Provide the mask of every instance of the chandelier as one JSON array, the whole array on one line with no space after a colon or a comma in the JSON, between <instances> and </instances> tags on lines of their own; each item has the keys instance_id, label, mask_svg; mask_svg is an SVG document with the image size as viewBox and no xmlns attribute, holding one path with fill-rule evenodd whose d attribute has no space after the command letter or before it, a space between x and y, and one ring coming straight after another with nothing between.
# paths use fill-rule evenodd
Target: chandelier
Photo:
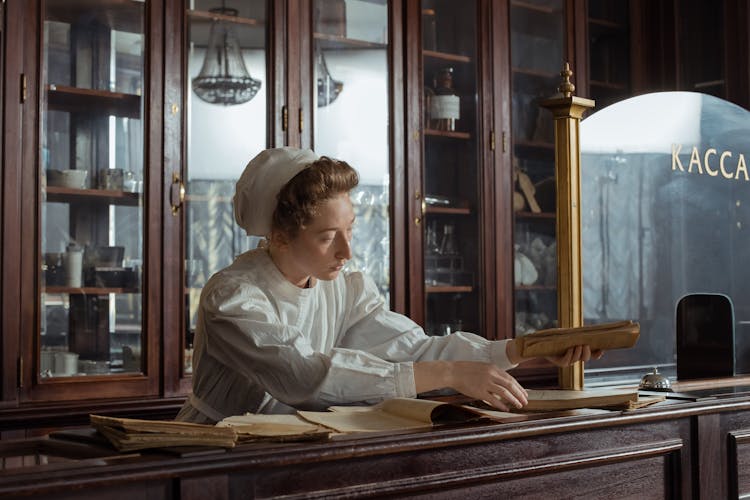
<instances>
[{"instance_id":1,"label":"chandelier","mask_svg":"<svg viewBox=\"0 0 750 500\"><path fill-rule=\"evenodd\" d=\"M317 66L316 70L317 76L317 107L324 107L333 102L339 95L343 89L343 83L334 79L329 72L322 50L317 50Z\"/></svg>"},{"instance_id":2,"label":"chandelier","mask_svg":"<svg viewBox=\"0 0 750 500\"><path fill-rule=\"evenodd\" d=\"M249 101L257 94L262 82L251 77L245 65L237 36L235 35L232 23L218 17L213 20L210 30L209 41L204 60L199 75L192 80L192 87L197 96L204 101L213 104L232 105L241 104ZM237 16L238 10L230 8L225 8L222 1L222 7L210 9L210 12L224 16Z\"/></svg>"}]
</instances>

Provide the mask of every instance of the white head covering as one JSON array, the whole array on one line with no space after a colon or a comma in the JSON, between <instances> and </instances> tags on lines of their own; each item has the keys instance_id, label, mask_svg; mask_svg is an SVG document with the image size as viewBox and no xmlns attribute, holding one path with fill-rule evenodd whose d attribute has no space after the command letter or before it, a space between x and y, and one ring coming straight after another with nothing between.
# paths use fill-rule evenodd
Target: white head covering
<instances>
[{"instance_id":1,"label":"white head covering","mask_svg":"<svg viewBox=\"0 0 750 500\"><path fill-rule=\"evenodd\" d=\"M236 191L233 199L235 220L249 235L258 236L268 236L271 231L273 213L277 205L277 197L282 188L297 174L319 158L312 150L283 147L284 148L268 149L261 152L249 162L236 184Z\"/></svg>"}]
</instances>

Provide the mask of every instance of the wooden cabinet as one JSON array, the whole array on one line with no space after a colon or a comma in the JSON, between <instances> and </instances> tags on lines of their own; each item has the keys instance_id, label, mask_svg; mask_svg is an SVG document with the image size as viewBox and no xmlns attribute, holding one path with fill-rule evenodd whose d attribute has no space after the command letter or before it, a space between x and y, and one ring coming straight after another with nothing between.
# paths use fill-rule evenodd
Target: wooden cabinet
<instances>
[{"instance_id":1,"label":"wooden cabinet","mask_svg":"<svg viewBox=\"0 0 750 500\"><path fill-rule=\"evenodd\" d=\"M150 181L159 178L160 149L150 149L152 137L146 132L155 129L152 92L159 93L160 68L147 48L154 46L154 33L147 31L160 17L157 4L125 0L64 2L52 0L27 3L20 17L32 29L23 33L22 55L24 60L38 52L40 65L22 64L22 122L35 124L36 129L23 125L21 190L9 194L20 209L20 265L18 269L20 285L20 321L18 398L22 401L51 401L101 397L156 396L159 389L159 229L147 224L149 216L159 212Z\"/></svg>"},{"instance_id":2,"label":"wooden cabinet","mask_svg":"<svg viewBox=\"0 0 750 500\"><path fill-rule=\"evenodd\" d=\"M555 92L563 60L571 61L578 95L598 99L598 107L635 93L724 82L711 87L735 102L747 104L747 34L728 20L748 18L746 0L728 3L715 20L723 22L722 43L686 45L678 52L671 35L697 32L701 10L690 2L547 0L404 1L400 0L267 0L212 2L208 0L6 0L2 5L2 52L3 190L0 194L2 221L2 406L17 407L33 403L115 398L174 399L189 391L191 336L200 289L210 275L256 243L234 226L231 203L234 181L252 156L267 146L300 146L349 161L366 174L355 196L360 223L355 264L373 277L394 310L408 314L434 335L462 329L493 338L507 338L529 329L553 325L557 316L554 251L555 224L551 117L537 103ZM235 38L253 96L236 104L207 103L195 90L210 54L211 33L220 29ZM62 255L71 241L89 249L88 272L75 287L64 281ZM83 184L63 185L49 179L51 171L87 171ZM533 281L513 261L524 252L542 262ZM58 371L47 363L60 351L79 355L74 367ZM122 247L122 258L107 266L94 264L100 249ZM721 67L686 64L698 53L705 62L718 50ZM534 190L534 206L523 193L520 173ZM694 21L676 21L677 10ZM555 371L539 365L550 381Z\"/></svg>"}]
</instances>

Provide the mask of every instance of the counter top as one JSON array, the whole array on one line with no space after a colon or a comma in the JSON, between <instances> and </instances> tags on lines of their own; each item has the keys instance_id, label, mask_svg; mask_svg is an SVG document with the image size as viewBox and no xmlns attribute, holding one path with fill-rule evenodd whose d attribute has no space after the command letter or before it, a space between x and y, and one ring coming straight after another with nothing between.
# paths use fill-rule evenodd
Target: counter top
<instances>
[{"instance_id":1,"label":"counter top","mask_svg":"<svg viewBox=\"0 0 750 500\"><path fill-rule=\"evenodd\" d=\"M584 410L523 415L496 423L483 422L441 426L421 431L340 435L323 442L241 444L232 449L210 448L179 448L120 454L87 433L56 433L52 437L0 442L5 468L0 473L0 495L56 496L60 491L84 488L100 492L115 485L130 488L157 488L156 498L174 496L185 498L199 498L186 491L201 491L208 484L219 484L227 499L251 486L254 496L297 495L308 497L317 491L322 496L337 494L378 495L393 491L404 492L463 487L469 484L481 489L486 482L518 480L537 475L561 476L582 468L597 475L626 463L635 475L646 466L654 483L673 491L693 491L701 486L691 479L691 473L671 474L669 467L690 471L702 455L691 448L700 449L703 434L732 433L742 453L735 451L738 464L750 463L750 398L746 393L738 395L698 401L671 400L634 411ZM11 457L22 453L34 461L36 456L48 458L48 463L12 468ZM740 485L744 474L741 465L736 467ZM301 483L291 483L287 478L293 472ZM726 469L727 459L718 460Z\"/></svg>"}]
</instances>

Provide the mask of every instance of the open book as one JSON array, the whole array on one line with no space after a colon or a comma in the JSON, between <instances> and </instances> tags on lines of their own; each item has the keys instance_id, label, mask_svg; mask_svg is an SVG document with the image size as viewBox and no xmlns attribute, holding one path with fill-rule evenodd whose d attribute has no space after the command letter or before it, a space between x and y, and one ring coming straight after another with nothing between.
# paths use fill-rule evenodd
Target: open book
<instances>
[{"instance_id":1,"label":"open book","mask_svg":"<svg viewBox=\"0 0 750 500\"><path fill-rule=\"evenodd\" d=\"M504 417L516 417L515 414L482 410L465 406L429 400L406 398L392 398L374 406L335 406L330 408L328 412L298 411L299 415L307 420L330 428L342 433L361 432L379 432L429 428L434 425L467 422L483 418L500 419Z\"/></svg>"},{"instance_id":2,"label":"open book","mask_svg":"<svg viewBox=\"0 0 750 500\"><path fill-rule=\"evenodd\" d=\"M404 398L393 398L374 406L333 406L326 412L298 411L298 415L306 420L342 433L398 431L429 428L435 425L468 422L481 419L499 422L517 420L521 414L485 409L489 406L478 407L427 400ZM528 390L528 405L519 411L524 413L587 408L601 408L630 410L646 406L664 400L664 396L648 397L639 397L637 390L607 389L587 389L582 391L562 390Z\"/></svg>"},{"instance_id":3,"label":"open book","mask_svg":"<svg viewBox=\"0 0 750 500\"><path fill-rule=\"evenodd\" d=\"M201 446L234 447L237 439L237 434L232 428L201 424L174 421L158 420L147 420L109 417L96 415L90 415L90 421L92 426L109 440L118 451L129 451L152 448L157 448L177 446Z\"/></svg>"},{"instance_id":4,"label":"open book","mask_svg":"<svg viewBox=\"0 0 750 500\"><path fill-rule=\"evenodd\" d=\"M630 320L570 328L555 328L540 330L524 336L514 339L518 352L524 357L557 356L564 354L567 349L579 345L589 345L592 350L599 349L606 350L620 348L629 348L635 345L640 333L640 327L638 323Z\"/></svg>"}]
</instances>

